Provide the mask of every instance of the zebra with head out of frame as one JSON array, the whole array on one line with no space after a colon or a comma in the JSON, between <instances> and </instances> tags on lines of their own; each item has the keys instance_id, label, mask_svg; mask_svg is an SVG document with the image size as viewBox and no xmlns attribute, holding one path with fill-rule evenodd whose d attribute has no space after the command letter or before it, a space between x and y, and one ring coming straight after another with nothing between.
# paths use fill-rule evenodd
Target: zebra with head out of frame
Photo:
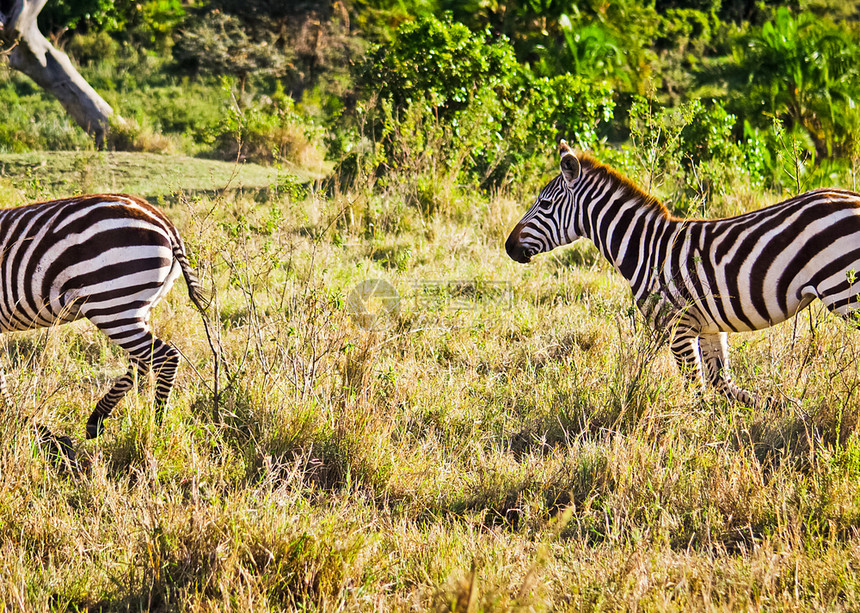
<instances>
[{"instance_id":1,"label":"zebra with head out of frame","mask_svg":"<svg viewBox=\"0 0 860 613\"><path fill-rule=\"evenodd\" d=\"M727 350L727 332L759 330L787 320L818 298L829 310L849 319L860 307L860 251L860 194L840 189L817 189L756 211L725 219L693 220L676 218L658 201L616 171L585 154L573 152L564 140L560 142L560 174L543 188L533 205L511 232L505 244L508 255L517 262L528 263L533 256L584 237L593 241L599 250L630 283L636 304L655 329L673 331L670 349L680 369L689 379L710 384L727 397L748 406L764 406L769 400L738 387L731 378Z\"/></svg>"},{"instance_id":2,"label":"zebra with head out of frame","mask_svg":"<svg viewBox=\"0 0 860 613\"><path fill-rule=\"evenodd\" d=\"M108 392L99 400L86 425L86 438L96 438L103 430L103 422L134 383L134 368L145 374L151 369L156 375L155 400L156 417L160 420L173 386L179 361L179 351L151 334L149 323L150 310L169 290L180 273L184 275L192 303L202 312L207 306L198 281L189 264L183 243L176 228L159 209L139 198L122 194L97 194L32 204L0 211L0 332L19 331L65 323L86 317L129 355L129 370L116 380ZM68 437L55 438L44 427L39 426L40 435L58 449L73 454ZM0 394L8 407L13 405L1 370Z\"/></svg>"}]
</instances>

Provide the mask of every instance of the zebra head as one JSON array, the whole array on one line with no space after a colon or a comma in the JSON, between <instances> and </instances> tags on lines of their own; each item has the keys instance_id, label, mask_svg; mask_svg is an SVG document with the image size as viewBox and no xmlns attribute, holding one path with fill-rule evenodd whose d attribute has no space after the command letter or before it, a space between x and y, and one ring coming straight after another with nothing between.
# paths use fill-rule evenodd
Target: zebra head
<instances>
[{"instance_id":1,"label":"zebra head","mask_svg":"<svg viewBox=\"0 0 860 613\"><path fill-rule=\"evenodd\" d=\"M528 263L533 256L573 242L579 238L573 227L575 206L572 189L582 172L580 161L566 141L562 140L559 145L560 159L560 174L542 189L533 205L511 232L505 244L507 254L514 260L521 263Z\"/></svg>"}]
</instances>

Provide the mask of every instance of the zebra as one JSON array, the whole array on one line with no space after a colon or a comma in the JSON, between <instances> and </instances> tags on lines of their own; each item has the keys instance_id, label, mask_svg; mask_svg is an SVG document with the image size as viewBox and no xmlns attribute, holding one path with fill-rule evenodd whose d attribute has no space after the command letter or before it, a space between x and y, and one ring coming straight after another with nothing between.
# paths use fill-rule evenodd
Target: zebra
<instances>
[{"instance_id":1,"label":"zebra","mask_svg":"<svg viewBox=\"0 0 860 613\"><path fill-rule=\"evenodd\" d=\"M105 420L133 384L135 369L145 375L151 367L156 377L154 404L157 418L160 422L174 383L180 356L178 350L153 335L149 323L151 309L169 290L181 271L184 276L192 303L202 314L208 305L198 280L188 261L183 242L176 228L163 212L143 199L125 194L92 194L25 205L0 211L0 332L12 332L52 326L87 318L112 341L122 348L130 360L128 369L97 403L86 424L86 439L94 439L103 432ZM53 452L61 451L68 456L72 449L69 437L55 437L43 426L37 426L41 440L50 444ZM13 406L4 372L0 369L0 395L8 408Z\"/></svg>"},{"instance_id":2,"label":"zebra","mask_svg":"<svg viewBox=\"0 0 860 613\"><path fill-rule=\"evenodd\" d=\"M586 154L574 152L564 140L559 144L560 174L543 188L531 208L515 226L504 244L509 257L524 264L536 255L586 236L629 282L636 305L655 330L672 332L670 349L681 372L694 383L711 386L731 400L752 407L766 407L771 400L741 388L732 380L727 349L727 333L763 329L791 318L817 298L831 311L857 324L860 291L860 194L837 188L817 189L740 216L711 220L674 218L662 203L615 170Z\"/></svg>"}]
</instances>

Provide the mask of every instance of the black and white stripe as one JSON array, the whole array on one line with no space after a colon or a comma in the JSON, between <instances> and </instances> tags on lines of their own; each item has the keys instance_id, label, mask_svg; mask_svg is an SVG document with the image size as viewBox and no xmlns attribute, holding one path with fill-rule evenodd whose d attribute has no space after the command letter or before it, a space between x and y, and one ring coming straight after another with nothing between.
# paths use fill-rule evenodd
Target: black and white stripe
<instances>
[{"instance_id":1,"label":"black and white stripe","mask_svg":"<svg viewBox=\"0 0 860 613\"><path fill-rule=\"evenodd\" d=\"M104 420L133 385L134 368L144 374L151 368L156 376L155 407L159 420L167 402L174 382L179 361L178 351L152 334L149 325L150 310L169 290L180 272L184 275L192 302L201 310L206 307L199 284L188 262L182 241L175 227L160 210L140 198L119 194L97 194L33 204L0 211L0 332L17 331L65 323L86 317L130 355L129 369L98 402L87 423L86 438L94 438L102 432ZM12 402L4 380L0 372L0 393L9 407Z\"/></svg>"},{"instance_id":2,"label":"black and white stripe","mask_svg":"<svg viewBox=\"0 0 860 613\"><path fill-rule=\"evenodd\" d=\"M754 212L730 218L710 220L686 220L672 217L664 206L614 170L583 154L576 155L563 140L561 144L561 173L547 185L507 239L506 252L517 262L528 262L532 256L583 237L589 238L630 283L635 301L652 324L661 329L675 329L670 349L684 374L709 383L729 397L748 405L761 404L763 400L733 384L728 367L726 332L758 330L788 320L818 297L828 309L846 318L860 308L860 194L840 189L818 189Z\"/></svg>"}]
</instances>

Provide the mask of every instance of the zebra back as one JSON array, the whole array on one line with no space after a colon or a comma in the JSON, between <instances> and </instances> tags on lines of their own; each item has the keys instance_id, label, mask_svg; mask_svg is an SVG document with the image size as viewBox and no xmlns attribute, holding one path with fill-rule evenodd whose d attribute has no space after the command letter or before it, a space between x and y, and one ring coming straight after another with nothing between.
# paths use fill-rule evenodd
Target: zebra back
<instances>
[{"instance_id":1,"label":"zebra back","mask_svg":"<svg viewBox=\"0 0 860 613\"><path fill-rule=\"evenodd\" d=\"M149 307L158 301L173 283L174 273L169 271L175 263L186 279L192 301L202 311L207 305L198 280L189 264L183 242L176 228L161 210L142 199L124 194L93 194L26 205L0 211L0 330L18 330L61 323L79 318L81 305L85 303L91 312L96 310L95 303L102 302L112 313L121 313L128 305L122 304L122 296L132 297L151 288L161 288L146 299ZM136 305L141 299L131 300Z\"/></svg>"}]
</instances>

